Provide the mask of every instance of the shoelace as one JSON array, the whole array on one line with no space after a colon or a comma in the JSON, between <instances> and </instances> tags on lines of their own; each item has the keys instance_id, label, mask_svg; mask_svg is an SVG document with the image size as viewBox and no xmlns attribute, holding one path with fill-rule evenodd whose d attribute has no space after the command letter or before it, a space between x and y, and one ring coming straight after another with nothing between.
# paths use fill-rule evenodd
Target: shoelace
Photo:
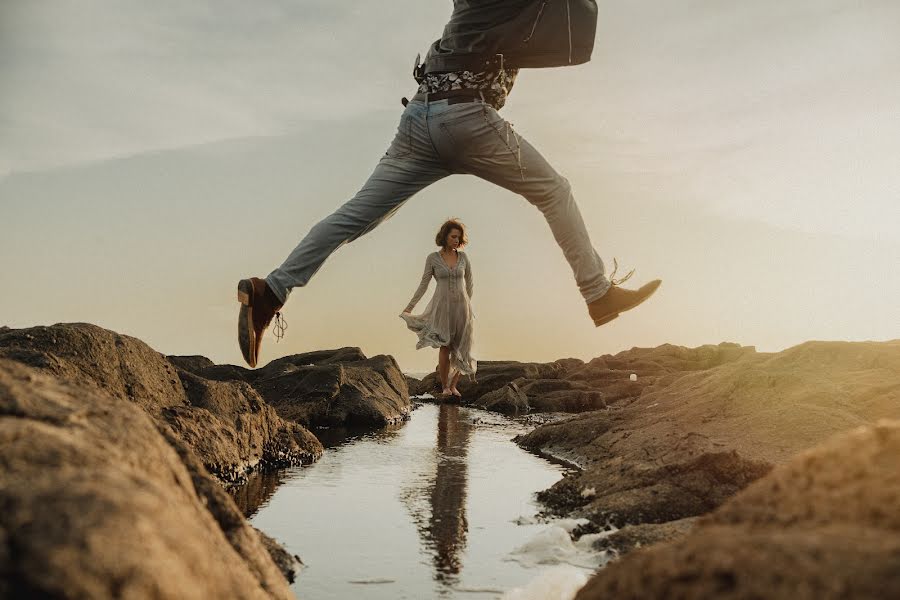
<instances>
[{"instance_id":1,"label":"shoelace","mask_svg":"<svg viewBox=\"0 0 900 600\"><path fill-rule=\"evenodd\" d=\"M620 285L629 279L634 273L636 269L633 269L627 273L624 277L616 280L615 275L618 269L618 263L616 258L614 258L614 267L613 271L610 276L610 280L611 284L616 286Z\"/></svg>"},{"instance_id":2,"label":"shoelace","mask_svg":"<svg viewBox=\"0 0 900 600\"><path fill-rule=\"evenodd\" d=\"M280 341L284 336L286 330L288 326L283 316L280 312L276 312L272 326L272 332L276 340L276 343Z\"/></svg>"}]
</instances>

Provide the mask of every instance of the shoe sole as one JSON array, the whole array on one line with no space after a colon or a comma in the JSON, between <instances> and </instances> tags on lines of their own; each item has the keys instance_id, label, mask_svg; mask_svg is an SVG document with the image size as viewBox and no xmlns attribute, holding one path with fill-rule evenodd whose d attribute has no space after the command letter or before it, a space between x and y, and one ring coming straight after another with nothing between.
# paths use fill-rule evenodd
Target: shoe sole
<instances>
[{"instance_id":1,"label":"shoe sole","mask_svg":"<svg viewBox=\"0 0 900 600\"><path fill-rule=\"evenodd\" d=\"M661 282L659 283L647 295L642 297L636 302L623 308L617 313L603 317L603 318L594 321L595 327L599 327L617 318L622 313L637 307L648 299L659 289Z\"/></svg>"},{"instance_id":2,"label":"shoe sole","mask_svg":"<svg viewBox=\"0 0 900 600\"><path fill-rule=\"evenodd\" d=\"M241 280L238 285L237 294L238 301L241 305L238 321L238 340L241 351L245 360L251 368L255 368L257 360L255 353L256 346L255 341L255 330L253 326L253 309L251 305L251 300L253 292L253 287L250 280Z\"/></svg>"}]
</instances>

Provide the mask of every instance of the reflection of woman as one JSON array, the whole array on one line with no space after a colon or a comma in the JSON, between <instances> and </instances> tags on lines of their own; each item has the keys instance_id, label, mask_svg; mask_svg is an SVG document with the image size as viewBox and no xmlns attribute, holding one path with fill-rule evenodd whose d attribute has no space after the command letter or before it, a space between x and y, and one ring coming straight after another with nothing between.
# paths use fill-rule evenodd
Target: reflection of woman
<instances>
[{"instance_id":1,"label":"reflection of woman","mask_svg":"<svg viewBox=\"0 0 900 600\"><path fill-rule=\"evenodd\" d=\"M442 386L443 394L461 396L456 386L461 375L475 375L477 361L470 355L473 342L473 315L470 304L473 288L473 279L471 265L467 255L459 250L468 243L464 225L456 220L449 220L440 227L435 240L440 250L428 255L420 284L408 305L400 316L418 337L417 348L430 347L439 348L438 372ZM432 277L438 282L434 294L423 313L416 315L410 313L424 294Z\"/></svg>"}]
</instances>

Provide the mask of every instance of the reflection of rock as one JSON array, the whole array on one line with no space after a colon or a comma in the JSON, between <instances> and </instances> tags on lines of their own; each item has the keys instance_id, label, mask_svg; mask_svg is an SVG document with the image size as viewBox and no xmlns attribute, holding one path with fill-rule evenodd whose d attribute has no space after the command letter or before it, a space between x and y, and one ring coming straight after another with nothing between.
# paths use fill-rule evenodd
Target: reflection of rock
<instances>
[{"instance_id":1,"label":"reflection of rock","mask_svg":"<svg viewBox=\"0 0 900 600\"><path fill-rule=\"evenodd\" d=\"M210 477L186 444L152 414L177 398L180 385L173 369L161 382L152 377L165 372L165 362L143 345L94 328L73 327L70 331L48 328L3 333L4 354L40 365L40 370L0 358L0 441L3 481L0 487L0 571L0 598L96 598L119 597L175 599L186 598L290 598L294 597L254 530L248 526L221 486ZM35 349L55 335L60 354ZM104 363L107 343L111 354L120 347L121 362ZM35 344L10 348L10 334ZM54 369L69 375L70 383L46 374ZM93 361L94 377L82 372ZM122 400L127 393L134 402Z\"/></svg>"},{"instance_id":2,"label":"reflection of rock","mask_svg":"<svg viewBox=\"0 0 900 600\"><path fill-rule=\"evenodd\" d=\"M576 599L677 597L692 598L780 598L800 600L826 598L900 598L900 421L882 421L878 425L854 429L794 457L699 521L696 527L683 539L636 551L598 573L578 595ZM876 359L874 364L889 365L889 359Z\"/></svg>"},{"instance_id":3,"label":"reflection of rock","mask_svg":"<svg viewBox=\"0 0 900 600\"><path fill-rule=\"evenodd\" d=\"M63 324L8 331L0 334L0 355L41 369L74 383L96 387L140 406L162 427L167 425L194 450L208 469L224 482L241 482L248 470L258 466L273 467L312 462L321 454L322 448L316 439L300 425L282 420L249 385L237 381L218 382L205 379L180 368L139 340L87 324ZM208 360L201 357L180 357L178 364L202 370L210 368Z\"/></svg>"},{"instance_id":4,"label":"reflection of rock","mask_svg":"<svg viewBox=\"0 0 900 600\"><path fill-rule=\"evenodd\" d=\"M285 479L285 470L270 472L259 472L251 474L244 484L230 488L229 493L240 511L247 518L252 517L263 504L267 502Z\"/></svg>"},{"instance_id":5,"label":"reflection of rock","mask_svg":"<svg viewBox=\"0 0 900 600\"><path fill-rule=\"evenodd\" d=\"M383 354L368 359L356 348L345 348L340 350L310 353L287 357L274 361L259 371L253 385L281 416L308 426L356 426L381 427L404 420L411 407L406 380L394 359Z\"/></svg>"}]
</instances>

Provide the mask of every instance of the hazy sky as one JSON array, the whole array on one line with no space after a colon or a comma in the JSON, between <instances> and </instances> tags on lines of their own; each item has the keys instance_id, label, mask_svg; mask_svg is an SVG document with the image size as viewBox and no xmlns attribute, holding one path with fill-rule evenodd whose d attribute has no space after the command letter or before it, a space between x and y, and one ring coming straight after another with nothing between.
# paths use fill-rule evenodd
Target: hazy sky
<instances>
[{"instance_id":1,"label":"hazy sky","mask_svg":"<svg viewBox=\"0 0 900 600\"><path fill-rule=\"evenodd\" d=\"M262 358L346 345L394 355L408 372L430 370L437 351L414 351L415 337L397 316L416 286L437 225L452 215L470 226L470 257L475 270L476 356L482 359L550 360L566 356L587 358L636 346L738 342L773 351L810 339L894 339L900 335L900 4L893 0L625 1L602 2L594 61L580 67L522 72L503 114L570 180L600 255L637 270L634 283L661 276L665 283L649 304L595 330L564 261L539 213L519 197L469 176L447 179L415 196L392 220L334 255L307 288L296 290L285 310L289 334L278 346L267 340ZM235 284L240 277L268 274L309 228L355 193L389 143L402 109L399 98L412 93L411 62L439 34L451 9L450 0L193 2L116 0L42 1L0 1L0 323L15 327L84 320L139 337L164 353L197 354L237 364Z\"/></svg>"}]
</instances>

